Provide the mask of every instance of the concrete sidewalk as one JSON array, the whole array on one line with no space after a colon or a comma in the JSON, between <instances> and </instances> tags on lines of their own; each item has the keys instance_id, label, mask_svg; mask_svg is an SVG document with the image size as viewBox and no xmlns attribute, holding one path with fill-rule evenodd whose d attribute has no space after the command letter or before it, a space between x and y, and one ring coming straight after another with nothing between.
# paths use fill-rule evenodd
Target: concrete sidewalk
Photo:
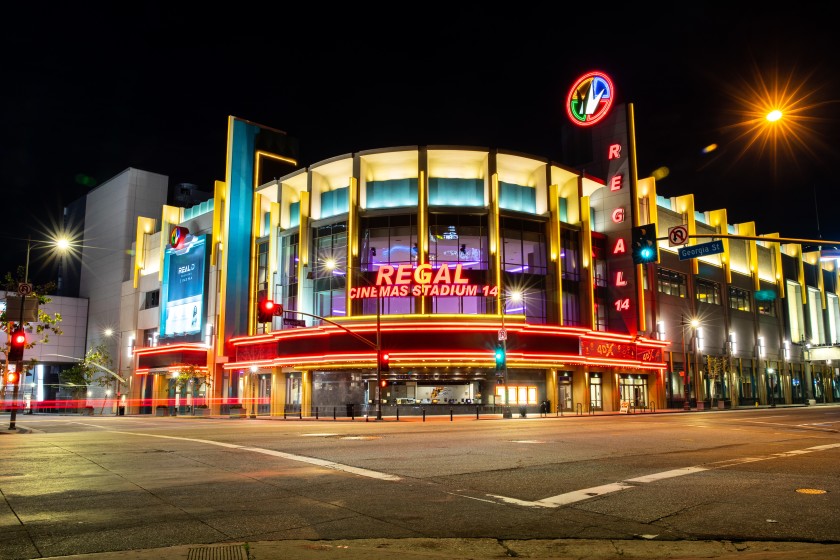
<instances>
[{"instance_id":1,"label":"concrete sidewalk","mask_svg":"<svg viewBox=\"0 0 840 560\"><path fill-rule=\"evenodd\" d=\"M178 546L166 548L97 553L57 557L52 558L98 560L269 560L275 559L294 560L429 560L439 559L456 560L481 560L510 558L549 559L571 559L584 558L588 560L639 559L680 559L737 558L753 560L787 559L808 560L840 558L840 544L828 544L785 542L677 541L633 540L508 540L486 539L416 539L319 540L311 541L296 540Z\"/></svg>"}]
</instances>

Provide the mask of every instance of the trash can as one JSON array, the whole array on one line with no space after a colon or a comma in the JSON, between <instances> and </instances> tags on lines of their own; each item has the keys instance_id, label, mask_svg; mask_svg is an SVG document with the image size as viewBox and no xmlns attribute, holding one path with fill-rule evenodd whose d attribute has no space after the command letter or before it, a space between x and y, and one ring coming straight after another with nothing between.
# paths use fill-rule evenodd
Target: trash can
<instances>
[{"instance_id":1,"label":"trash can","mask_svg":"<svg viewBox=\"0 0 840 560\"><path fill-rule=\"evenodd\" d=\"M123 406L118 406L118 415L120 416L124 416L125 414L125 407Z\"/></svg>"}]
</instances>

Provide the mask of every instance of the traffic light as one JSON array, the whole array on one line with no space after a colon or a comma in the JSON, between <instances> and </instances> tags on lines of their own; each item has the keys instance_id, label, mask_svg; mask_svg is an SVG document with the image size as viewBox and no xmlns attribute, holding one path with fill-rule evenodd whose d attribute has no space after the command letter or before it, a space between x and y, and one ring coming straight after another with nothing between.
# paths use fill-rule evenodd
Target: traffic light
<instances>
[{"instance_id":1,"label":"traffic light","mask_svg":"<svg viewBox=\"0 0 840 560\"><path fill-rule=\"evenodd\" d=\"M22 361L23 359L24 348L26 344L26 333L21 327L17 327L11 334L9 343L10 349L7 357L9 362Z\"/></svg>"},{"instance_id":2,"label":"traffic light","mask_svg":"<svg viewBox=\"0 0 840 560\"><path fill-rule=\"evenodd\" d=\"M632 227L632 256L634 264L642 264L658 262L659 256L656 229L656 224L649 224L645 225Z\"/></svg>"},{"instance_id":3,"label":"traffic light","mask_svg":"<svg viewBox=\"0 0 840 560\"><path fill-rule=\"evenodd\" d=\"M10 370L5 373L4 380L5 383L11 385L16 385L19 379L19 375L17 371L12 371Z\"/></svg>"},{"instance_id":4,"label":"traffic light","mask_svg":"<svg viewBox=\"0 0 840 560\"><path fill-rule=\"evenodd\" d=\"M379 371L389 371L390 369L389 361L390 357L388 352L380 351L379 356Z\"/></svg>"},{"instance_id":5,"label":"traffic light","mask_svg":"<svg viewBox=\"0 0 840 560\"><path fill-rule=\"evenodd\" d=\"M283 305L276 303L272 300L267 298L262 300L258 304L258 323L264 323L271 322L274 316L282 315L283 311Z\"/></svg>"},{"instance_id":6,"label":"traffic light","mask_svg":"<svg viewBox=\"0 0 840 560\"><path fill-rule=\"evenodd\" d=\"M506 353L504 345L502 343L498 343L495 350L495 366L497 372L504 372L506 365Z\"/></svg>"}]
</instances>

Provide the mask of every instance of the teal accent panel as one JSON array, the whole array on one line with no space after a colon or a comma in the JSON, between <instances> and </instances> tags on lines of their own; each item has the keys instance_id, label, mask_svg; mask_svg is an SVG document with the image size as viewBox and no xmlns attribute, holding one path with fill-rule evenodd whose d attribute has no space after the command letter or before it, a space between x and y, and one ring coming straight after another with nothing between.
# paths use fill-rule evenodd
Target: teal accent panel
<instances>
[{"instance_id":1,"label":"teal accent panel","mask_svg":"<svg viewBox=\"0 0 840 560\"><path fill-rule=\"evenodd\" d=\"M225 311L225 334L227 338L247 334L249 306L249 286L251 231L254 195L253 183L254 179L254 158L256 137L261 133L261 127L233 118L229 166L230 170L230 195L228 200L229 216L229 230L225 238L225 249L227 256Z\"/></svg>"},{"instance_id":2,"label":"teal accent panel","mask_svg":"<svg viewBox=\"0 0 840 560\"><path fill-rule=\"evenodd\" d=\"M300 202L290 203L290 227L296 227L300 225Z\"/></svg>"},{"instance_id":3,"label":"teal accent panel","mask_svg":"<svg viewBox=\"0 0 840 560\"><path fill-rule=\"evenodd\" d=\"M669 209L669 210L673 210L670 198L665 197L658 195L656 197L656 202L657 206Z\"/></svg>"},{"instance_id":4,"label":"teal accent panel","mask_svg":"<svg viewBox=\"0 0 840 560\"><path fill-rule=\"evenodd\" d=\"M378 181L367 181L366 186L367 208L386 208L406 206L416 207L418 202L418 182L417 178L407 178L403 179L398 179Z\"/></svg>"},{"instance_id":5,"label":"teal accent panel","mask_svg":"<svg viewBox=\"0 0 840 560\"><path fill-rule=\"evenodd\" d=\"M695 211L695 220L700 223L707 224L707 221L704 213L703 212Z\"/></svg>"},{"instance_id":6,"label":"teal accent panel","mask_svg":"<svg viewBox=\"0 0 840 560\"><path fill-rule=\"evenodd\" d=\"M435 205L458 206L475 206L482 207L485 205L484 196L484 181L480 179L452 178L429 178L429 205Z\"/></svg>"},{"instance_id":7,"label":"teal accent panel","mask_svg":"<svg viewBox=\"0 0 840 560\"><path fill-rule=\"evenodd\" d=\"M737 229L735 225L731 224L727 224L727 230L728 234L732 235L736 235L737 233Z\"/></svg>"},{"instance_id":8,"label":"teal accent panel","mask_svg":"<svg viewBox=\"0 0 840 560\"><path fill-rule=\"evenodd\" d=\"M344 213L349 211L349 190L348 186L321 193L321 217L325 218Z\"/></svg>"},{"instance_id":9,"label":"teal accent panel","mask_svg":"<svg viewBox=\"0 0 840 560\"><path fill-rule=\"evenodd\" d=\"M558 202L559 219L564 222L568 222L568 201L564 198L560 198Z\"/></svg>"},{"instance_id":10,"label":"teal accent panel","mask_svg":"<svg viewBox=\"0 0 840 560\"><path fill-rule=\"evenodd\" d=\"M505 209L523 212L536 213L536 189L528 187L499 181L500 195L500 199L499 203L500 207Z\"/></svg>"},{"instance_id":11,"label":"teal accent panel","mask_svg":"<svg viewBox=\"0 0 840 560\"><path fill-rule=\"evenodd\" d=\"M214 207L214 201L212 198L199 204L193 206L184 210L184 220L186 221L204 214L212 211Z\"/></svg>"}]
</instances>

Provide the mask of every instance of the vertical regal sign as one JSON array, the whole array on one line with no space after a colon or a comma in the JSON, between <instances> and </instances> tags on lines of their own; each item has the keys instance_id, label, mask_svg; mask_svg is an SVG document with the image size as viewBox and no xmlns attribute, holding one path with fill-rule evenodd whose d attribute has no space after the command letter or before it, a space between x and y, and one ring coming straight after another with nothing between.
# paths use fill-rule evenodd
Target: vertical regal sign
<instances>
[{"instance_id":1,"label":"vertical regal sign","mask_svg":"<svg viewBox=\"0 0 840 560\"><path fill-rule=\"evenodd\" d=\"M607 327L609 331L633 334L637 332L637 311L635 270L630 249L630 240L633 223L629 131L627 110L623 105L610 112L615 96L615 90L609 77L600 72L591 72L578 79L567 97L567 112L571 120L579 126L592 126L592 138L596 161L603 162L602 171L605 175L606 185L593 193L590 198L591 207L594 211L592 230L606 234L607 295L606 304Z\"/></svg>"}]
</instances>

